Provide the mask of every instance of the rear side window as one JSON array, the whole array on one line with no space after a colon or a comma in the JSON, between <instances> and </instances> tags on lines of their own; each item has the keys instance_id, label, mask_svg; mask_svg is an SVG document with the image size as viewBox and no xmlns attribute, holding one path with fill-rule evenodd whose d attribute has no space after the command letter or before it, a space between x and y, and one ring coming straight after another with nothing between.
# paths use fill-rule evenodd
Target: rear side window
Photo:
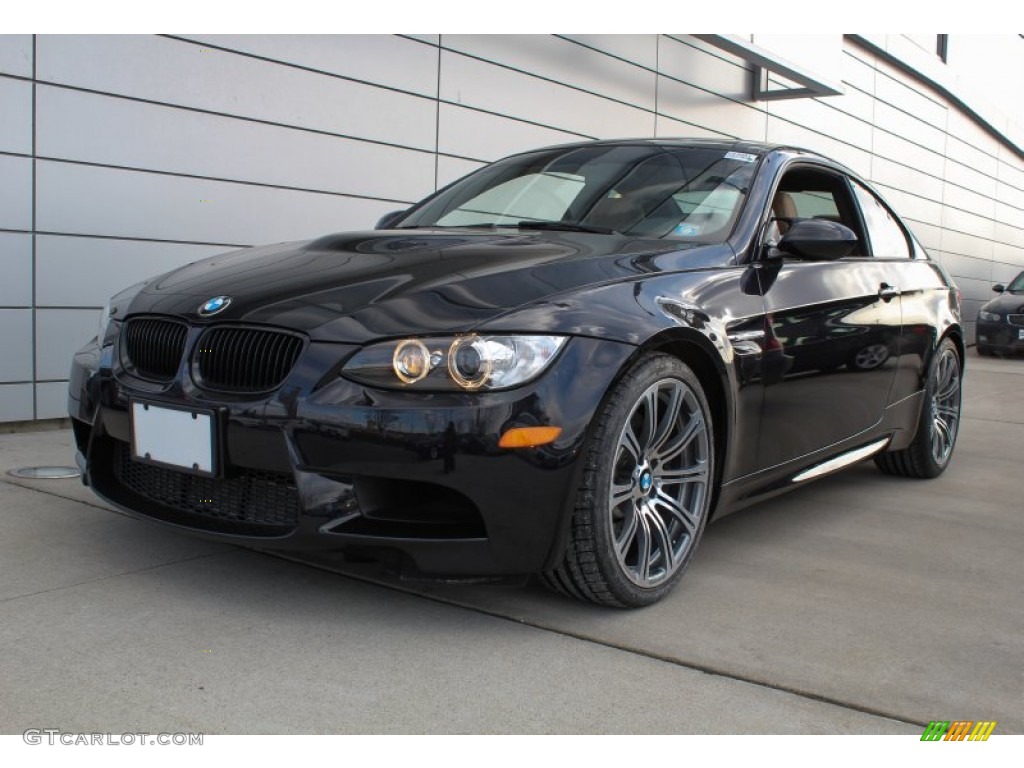
<instances>
[{"instance_id":1,"label":"rear side window","mask_svg":"<svg viewBox=\"0 0 1024 768\"><path fill-rule=\"evenodd\" d=\"M874 256L881 258L912 258L910 246L904 231L891 212L874 194L855 181L851 180L855 195L860 205L866 225Z\"/></svg>"}]
</instances>

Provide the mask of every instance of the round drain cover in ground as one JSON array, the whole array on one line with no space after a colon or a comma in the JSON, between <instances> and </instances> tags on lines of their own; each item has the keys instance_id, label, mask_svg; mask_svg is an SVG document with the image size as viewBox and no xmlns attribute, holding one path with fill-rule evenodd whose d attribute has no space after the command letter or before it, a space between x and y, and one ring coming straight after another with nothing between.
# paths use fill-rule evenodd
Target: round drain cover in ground
<instances>
[{"instance_id":1,"label":"round drain cover in ground","mask_svg":"<svg viewBox=\"0 0 1024 768\"><path fill-rule=\"evenodd\" d=\"M38 466L36 467L24 467L12 470L7 473L12 476L24 479L61 479L77 477L81 474L77 468L66 466Z\"/></svg>"}]
</instances>

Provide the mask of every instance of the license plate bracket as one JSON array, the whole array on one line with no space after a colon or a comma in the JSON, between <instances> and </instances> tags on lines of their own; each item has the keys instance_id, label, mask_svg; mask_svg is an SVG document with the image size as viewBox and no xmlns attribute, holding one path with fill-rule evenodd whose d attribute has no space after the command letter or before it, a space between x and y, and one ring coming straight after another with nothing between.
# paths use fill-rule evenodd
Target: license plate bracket
<instances>
[{"instance_id":1,"label":"license plate bracket","mask_svg":"<svg viewBox=\"0 0 1024 768\"><path fill-rule=\"evenodd\" d=\"M131 455L133 460L206 477L216 477L219 471L217 415L214 410L133 400L129 404L131 434Z\"/></svg>"}]
</instances>

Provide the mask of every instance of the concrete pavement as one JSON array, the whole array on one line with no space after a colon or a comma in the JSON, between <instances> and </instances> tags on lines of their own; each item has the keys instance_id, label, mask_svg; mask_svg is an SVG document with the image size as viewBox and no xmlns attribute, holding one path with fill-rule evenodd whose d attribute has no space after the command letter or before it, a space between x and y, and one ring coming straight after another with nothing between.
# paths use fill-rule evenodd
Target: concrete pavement
<instances>
[{"instance_id":1,"label":"concrete pavement","mask_svg":"<svg viewBox=\"0 0 1024 768\"><path fill-rule=\"evenodd\" d=\"M971 350L959 443L952 467L934 482L883 477L869 462L711 525L689 573L669 599L644 611L609 611L573 603L536 587L426 585L392 580L373 568L299 563L184 537L106 509L75 481L0 480L0 733L19 733L27 728L225 733L481 732L652 733L918 733L930 719L997 719L997 733L1024 733L1024 521L1019 489L1024 428L1024 361L979 359ZM0 435L0 471L29 464L72 464L68 432Z\"/></svg>"}]
</instances>

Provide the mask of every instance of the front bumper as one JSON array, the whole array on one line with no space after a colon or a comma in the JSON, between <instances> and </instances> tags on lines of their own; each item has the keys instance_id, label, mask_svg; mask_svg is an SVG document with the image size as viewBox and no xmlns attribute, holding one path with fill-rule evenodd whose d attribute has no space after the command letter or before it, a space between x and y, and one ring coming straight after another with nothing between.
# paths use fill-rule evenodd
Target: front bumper
<instances>
[{"instance_id":1,"label":"front bumper","mask_svg":"<svg viewBox=\"0 0 1024 768\"><path fill-rule=\"evenodd\" d=\"M1009 324L1005 318L997 322L985 321L978 320L976 327L976 342L979 346L988 348L994 351L1009 352L1024 352L1024 326Z\"/></svg>"},{"instance_id":2,"label":"front bumper","mask_svg":"<svg viewBox=\"0 0 1024 768\"><path fill-rule=\"evenodd\" d=\"M198 389L185 371L164 388L136 379L121 368L109 334L106 347L87 346L73 358L68 404L85 481L105 500L132 514L208 538L271 550L356 552L377 557L396 556L423 573L446 575L501 575L537 572L560 560L563 528L578 485L581 449L591 420L608 388L636 349L628 344L573 337L551 369L531 384L508 392L429 394L368 389L338 376L339 364L357 349L351 346L311 342L283 385L273 394L256 398L213 394ZM131 460L129 399L140 399L158 405L203 409L214 413L221 468L213 479ZM559 425L563 432L553 444L537 448L508 450L497 447L500 436L511 426Z\"/></svg>"}]
</instances>

